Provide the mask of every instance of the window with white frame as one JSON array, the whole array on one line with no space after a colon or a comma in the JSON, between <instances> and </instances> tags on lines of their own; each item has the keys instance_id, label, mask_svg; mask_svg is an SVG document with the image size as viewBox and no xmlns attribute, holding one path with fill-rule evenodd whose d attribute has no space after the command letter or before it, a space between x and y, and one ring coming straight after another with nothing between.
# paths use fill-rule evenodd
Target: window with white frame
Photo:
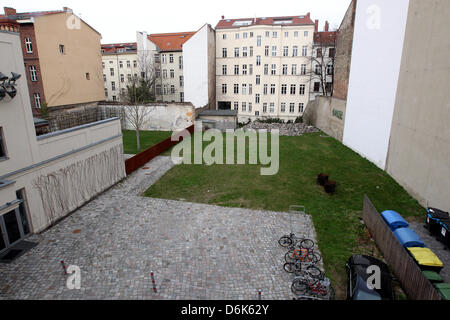
<instances>
[{"instance_id":1,"label":"window with white frame","mask_svg":"<svg viewBox=\"0 0 450 320\"><path fill-rule=\"evenodd\" d=\"M284 37L289 37L289 32L284 32Z\"/></svg>"},{"instance_id":2,"label":"window with white frame","mask_svg":"<svg viewBox=\"0 0 450 320\"><path fill-rule=\"evenodd\" d=\"M161 95L161 85L157 85L155 86L156 94L157 95Z\"/></svg>"},{"instance_id":3,"label":"window with white frame","mask_svg":"<svg viewBox=\"0 0 450 320\"><path fill-rule=\"evenodd\" d=\"M297 66L296 64L292 64L291 73L292 75L296 75L297 73Z\"/></svg>"},{"instance_id":4,"label":"window with white frame","mask_svg":"<svg viewBox=\"0 0 450 320\"><path fill-rule=\"evenodd\" d=\"M32 42L30 38L25 38L25 41L26 53L33 53L32 44Z\"/></svg>"},{"instance_id":5,"label":"window with white frame","mask_svg":"<svg viewBox=\"0 0 450 320\"><path fill-rule=\"evenodd\" d=\"M170 78L174 78L174 69L170 69Z\"/></svg>"},{"instance_id":6,"label":"window with white frame","mask_svg":"<svg viewBox=\"0 0 450 320\"><path fill-rule=\"evenodd\" d=\"M182 70L183 68L183 56L179 56L179 69Z\"/></svg>"},{"instance_id":7,"label":"window with white frame","mask_svg":"<svg viewBox=\"0 0 450 320\"><path fill-rule=\"evenodd\" d=\"M272 56L276 56L277 54L277 47L276 46L272 46Z\"/></svg>"},{"instance_id":8,"label":"window with white frame","mask_svg":"<svg viewBox=\"0 0 450 320\"><path fill-rule=\"evenodd\" d=\"M224 40L228 37L227 36L226 34L223 34L222 37Z\"/></svg>"},{"instance_id":9,"label":"window with white frame","mask_svg":"<svg viewBox=\"0 0 450 320\"><path fill-rule=\"evenodd\" d=\"M106 83L107 79L106 74L103 74L104 83L105 81Z\"/></svg>"},{"instance_id":10,"label":"window with white frame","mask_svg":"<svg viewBox=\"0 0 450 320\"><path fill-rule=\"evenodd\" d=\"M105 93L105 97L108 97L108 89L106 88L104 89Z\"/></svg>"},{"instance_id":11,"label":"window with white frame","mask_svg":"<svg viewBox=\"0 0 450 320\"><path fill-rule=\"evenodd\" d=\"M163 69L162 73L163 77L163 79L167 79L167 69Z\"/></svg>"},{"instance_id":12,"label":"window with white frame","mask_svg":"<svg viewBox=\"0 0 450 320\"><path fill-rule=\"evenodd\" d=\"M292 56L294 57L298 56L298 46L293 46Z\"/></svg>"},{"instance_id":13,"label":"window with white frame","mask_svg":"<svg viewBox=\"0 0 450 320\"><path fill-rule=\"evenodd\" d=\"M253 64L249 64L249 75L252 75L253 73Z\"/></svg>"},{"instance_id":14,"label":"window with white frame","mask_svg":"<svg viewBox=\"0 0 450 320\"><path fill-rule=\"evenodd\" d=\"M111 87L112 91L115 91L116 89L115 85L115 81L112 81L111 83Z\"/></svg>"},{"instance_id":15,"label":"window with white frame","mask_svg":"<svg viewBox=\"0 0 450 320\"><path fill-rule=\"evenodd\" d=\"M247 75L247 65L245 64L243 65L242 66L242 75Z\"/></svg>"},{"instance_id":16,"label":"window with white frame","mask_svg":"<svg viewBox=\"0 0 450 320\"><path fill-rule=\"evenodd\" d=\"M270 32L268 31L265 32L265 37L270 37Z\"/></svg>"},{"instance_id":17,"label":"window with white frame","mask_svg":"<svg viewBox=\"0 0 450 320\"><path fill-rule=\"evenodd\" d=\"M235 39L239 39L239 33L236 33L235 35Z\"/></svg>"},{"instance_id":18,"label":"window with white frame","mask_svg":"<svg viewBox=\"0 0 450 320\"><path fill-rule=\"evenodd\" d=\"M239 65L235 65L234 68L234 75L239 75Z\"/></svg>"},{"instance_id":19,"label":"window with white frame","mask_svg":"<svg viewBox=\"0 0 450 320\"><path fill-rule=\"evenodd\" d=\"M247 47L243 47L242 50L242 55L243 57L247 57Z\"/></svg>"},{"instance_id":20,"label":"window with white frame","mask_svg":"<svg viewBox=\"0 0 450 320\"><path fill-rule=\"evenodd\" d=\"M29 69L30 73L30 77L31 81L35 82L36 80L37 82L37 74L36 67L34 66L30 66Z\"/></svg>"},{"instance_id":21,"label":"window with white frame","mask_svg":"<svg viewBox=\"0 0 450 320\"><path fill-rule=\"evenodd\" d=\"M259 56L256 56L256 65L259 66L261 65L261 56L257 55Z\"/></svg>"},{"instance_id":22,"label":"window with white frame","mask_svg":"<svg viewBox=\"0 0 450 320\"><path fill-rule=\"evenodd\" d=\"M239 84L234 84L234 94L239 94Z\"/></svg>"},{"instance_id":23,"label":"window with white frame","mask_svg":"<svg viewBox=\"0 0 450 320\"><path fill-rule=\"evenodd\" d=\"M184 85L184 77L183 76L179 76L180 86L181 87L185 86Z\"/></svg>"},{"instance_id":24,"label":"window with white frame","mask_svg":"<svg viewBox=\"0 0 450 320\"><path fill-rule=\"evenodd\" d=\"M307 56L307 46L302 46L302 56Z\"/></svg>"},{"instance_id":25,"label":"window with white frame","mask_svg":"<svg viewBox=\"0 0 450 320\"><path fill-rule=\"evenodd\" d=\"M184 92L180 92L180 102L184 102Z\"/></svg>"},{"instance_id":26,"label":"window with white frame","mask_svg":"<svg viewBox=\"0 0 450 320\"><path fill-rule=\"evenodd\" d=\"M114 68L110 68L110 75L113 76L114 76Z\"/></svg>"},{"instance_id":27,"label":"window with white frame","mask_svg":"<svg viewBox=\"0 0 450 320\"><path fill-rule=\"evenodd\" d=\"M287 73L288 67L288 65L287 64L283 64L282 67L282 75L287 75L288 71Z\"/></svg>"},{"instance_id":28,"label":"window with white frame","mask_svg":"<svg viewBox=\"0 0 450 320\"><path fill-rule=\"evenodd\" d=\"M271 94L273 94L271 95L275 94L276 86L275 84L271 84L270 93Z\"/></svg>"},{"instance_id":29,"label":"window with white frame","mask_svg":"<svg viewBox=\"0 0 450 320\"><path fill-rule=\"evenodd\" d=\"M304 103L299 103L298 110L299 113L303 113L304 107Z\"/></svg>"},{"instance_id":30,"label":"window with white frame","mask_svg":"<svg viewBox=\"0 0 450 320\"><path fill-rule=\"evenodd\" d=\"M258 104L260 103L260 94L256 94L255 97L255 103Z\"/></svg>"},{"instance_id":31,"label":"window with white frame","mask_svg":"<svg viewBox=\"0 0 450 320\"><path fill-rule=\"evenodd\" d=\"M268 94L268 84L264 84L263 87L263 94L266 95Z\"/></svg>"},{"instance_id":32,"label":"window with white frame","mask_svg":"<svg viewBox=\"0 0 450 320\"><path fill-rule=\"evenodd\" d=\"M276 75L276 64L272 64L271 69L271 75Z\"/></svg>"},{"instance_id":33,"label":"window with white frame","mask_svg":"<svg viewBox=\"0 0 450 320\"><path fill-rule=\"evenodd\" d=\"M169 54L169 63L173 63L174 61L174 55L173 54Z\"/></svg>"},{"instance_id":34,"label":"window with white frame","mask_svg":"<svg viewBox=\"0 0 450 320\"><path fill-rule=\"evenodd\" d=\"M302 64L301 67L301 75L305 75L306 73L306 64Z\"/></svg>"},{"instance_id":35,"label":"window with white frame","mask_svg":"<svg viewBox=\"0 0 450 320\"><path fill-rule=\"evenodd\" d=\"M119 68L123 68L123 61L119 61Z\"/></svg>"},{"instance_id":36,"label":"window with white frame","mask_svg":"<svg viewBox=\"0 0 450 320\"><path fill-rule=\"evenodd\" d=\"M248 111L251 112L252 112L252 104L250 101L248 104Z\"/></svg>"},{"instance_id":37,"label":"window with white frame","mask_svg":"<svg viewBox=\"0 0 450 320\"><path fill-rule=\"evenodd\" d=\"M120 74L120 80L123 84L124 80L124 74Z\"/></svg>"},{"instance_id":38,"label":"window with white frame","mask_svg":"<svg viewBox=\"0 0 450 320\"><path fill-rule=\"evenodd\" d=\"M234 48L234 55L235 57L239 57L239 48Z\"/></svg>"},{"instance_id":39,"label":"window with white frame","mask_svg":"<svg viewBox=\"0 0 450 320\"><path fill-rule=\"evenodd\" d=\"M284 113L286 110L286 103L281 103L280 110L280 112Z\"/></svg>"},{"instance_id":40,"label":"window with white frame","mask_svg":"<svg viewBox=\"0 0 450 320\"><path fill-rule=\"evenodd\" d=\"M257 37L257 45L258 47L261 46L261 37L259 34Z\"/></svg>"},{"instance_id":41,"label":"window with white frame","mask_svg":"<svg viewBox=\"0 0 450 320\"><path fill-rule=\"evenodd\" d=\"M307 37L309 33L307 32L309 31L304 31L304 36Z\"/></svg>"},{"instance_id":42,"label":"window with white frame","mask_svg":"<svg viewBox=\"0 0 450 320\"><path fill-rule=\"evenodd\" d=\"M298 37L298 31L294 31L294 37Z\"/></svg>"},{"instance_id":43,"label":"window with white frame","mask_svg":"<svg viewBox=\"0 0 450 320\"><path fill-rule=\"evenodd\" d=\"M127 60L127 68L131 68L131 61Z\"/></svg>"},{"instance_id":44,"label":"window with white frame","mask_svg":"<svg viewBox=\"0 0 450 320\"><path fill-rule=\"evenodd\" d=\"M163 85L163 94L166 95L168 94L168 85Z\"/></svg>"},{"instance_id":45,"label":"window with white frame","mask_svg":"<svg viewBox=\"0 0 450 320\"><path fill-rule=\"evenodd\" d=\"M176 86L172 85L170 87L170 92L171 94L175 94L175 87Z\"/></svg>"},{"instance_id":46,"label":"window with white frame","mask_svg":"<svg viewBox=\"0 0 450 320\"><path fill-rule=\"evenodd\" d=\"M274 103L270 103L269 107L269 111L270 113L274 113L274 108L275 104Z\"/></svg>"},{"instance_id":47,"label":"window with white frame","mask_svg":"<svg viewBox=\"0 0 450 320\"><path fill-rule=\"evenodd\" d=\"M222 84L222 94L227 94L227 84Z\"/></svg>"},{"instance_id":48,"label":"window with white frame","mask_svg":"<svg viewBox=\"0 0 450 320\"><path fill-rule=\"evenodd\" d=\"M260 83L260 75L256 75L256 85L259 85Z\"/></svg>"},{"instance_id":49,"label":"window with white frame","mask_svg":"<svg viewBox=\"0 0 450 320\"><path fill-rule=\"evenodd\" d=\"M41 98L39 93L34 93L34 96L35 108L39 108L40 110L41 106Z\"/></svg>"},{"instance_id":50,"label":"window with white frame","mask_svg":"<svg viewBox=\"0 0 450 320\"><path fill-rule=\"evenodd\" d=\"M316 66L315 64L315 73L316 75L320 75L322 73L321 70L321 66L317 64Z\"/></svg>"},{"instance_id":51,"label":"window with white frame","mask_svg":"<svg viewBox=\"0 0 450 320\"><path fill-rule=\"evenodd\" d=\"M296 91L296 86L295 84L291 84L290 89L290 93L291 95L295 95Z\"/></svg>"},{"instance_id":52,"label":"window with white frame","mask_svg":"<svg viewBox=\"0 0 450 320\"><path fill-rule=\"evenodd\" d=\"M277 33L275 30L272 34L273 39L274 38L277 38Z\"/></svg>"},{"instance_id":53,"label":"window with white frame","mask_svg":"<svg viewBox=\"0 0 450 320\"><path fill-rule=\"evenodd\" d=\"M305 93L305 84L300 84L299 89L299 93L300 95L304 95Z\"/></svg>"},{"instance_id":54,"label":"window with white frame","mask_svg":"<svg viewBox=\"0 0 450 320\"><path fill-rule=\"evenodd\" d=\"M266 65L265 63L264 68L264 75L268 75L268 68L269 68L267 63Z\"/></svg>"},{"instance_id":55,"label":"window with white frame","mask_svg":"<svg viewBox=\"0 0 450 320\"><path fill-rule=\"evenodd\" d=\"M222 75L227 75L227 65L222 65Z\"/></svg>"},{"instance_id":56,"label":"window with white frame","mask_svg":"<svg viewBox=\"0 0 450 320\"><path fill-rule=\"evenodd\" d=\"M249 55L251 58L253 55L253 46L250 46Z\"/></svg>"},{"instance_id":57,"label":"window with white frame","mask_svg":"<svg viewBox=\"0 0 450 320\"><path fill-rule=\"evenodd\" d=\"M223 48L222 51L222 57L225 58L227 57L227 48Z\"/></svg>"},{"instance_id":58,"label":"window with white frame","mask_svg":"<svg viewBox=\"0 0 450 320\"><path fill-rule=\"evenodd\" d=\"M243 32L243 37L245 40L248 36L248 33L247 32Z\"/></svg>"},{"instance_id":59,"label":"window with white frame","mask_svg":"<svg viewBox=\"0 0 450 320\"><path fill-rule=\"evenodd\" d=\"M289 48L288 46L284 46L283 49L283 56L288 56Z\"/></svg>"},{"instance_id":60,"label":"window with white frame","mask_svg":"<svg viewBox=\"0 0 450 320\"><path fill-rule=\"evenodd\" d=\"M234 110L238 110L239 104L238 102L234 102Z\"/></svg>"},{"instance_id":61,"label":"window with white frame","mask_svg":"<svg viewBox=\"0 0 450 320\"><path fill-rule=\"evenodd\" d=\"M281 87L281 94L285 95L286 93L287 95L287 84L282 84Z\"/></svg>"},{"instance_id":62,"label":"window with white frame","mask_svg":"<svg viewBox=\"0 0 450 320\"><path fill-rule=\"evenodd\" d=\"M162 63L164 63L165 65L166 61L166 54L162 54L161 57Z\"/></svg>"},{"instance_id":63,"label":"window with white frame","mask_svg":"<svg viewBox=\"0 0 450 320\"><path fill-rule=\"evenodd\" d=\"M242 84L242 95L246 95L247 93L247 85L246 84Z\"/></svg>"},{"instance_id":64,"label":"window with white frame","mask_svg":"<svg viewBox=\"0 0 450 320\"><path fill-rule=\"evenodd\" d=\"M251 95L252 93L252 84L248 84L248 94Z\"/></svg>"},{"instance_id":65,"label":"window with white frame","mask_svg":"<svg viewBox=\"0 0 450 320\"><path fill-rule=\"evenodd\" d=\"M263 52L265 52L265 56L269 56L269 47L267 44L265 47L265 51Z\"/></svg>"},{"instance_id":66,"label":"window with white frame","mask_svg":"<svg viewBox=\"0 0 450 320\"><path fill-rule=\"evenodd\" d=\"M267 103L263 103L263 108L262 112L265 113L267 113Z\"/></svg>"},{"instance_id":67,"label":"window with white frame","mask_svg":"<svg viewBox=\"0 0 450 320\"><path fill-rule=\"evenodd\" d=\"M242 112L246 112L246 102L242 102Z\"/></svg>"},{"instance_id":68,"label":"window with white frame","mask_svg":"<svg viewBox=\"0 0 450 320\"><path fill-rule=\"evenodd\" d=\"M294 113L295 111L295 103L290 103L289 113L290 111L290 113Z\"/></svg>"}]
</instances>

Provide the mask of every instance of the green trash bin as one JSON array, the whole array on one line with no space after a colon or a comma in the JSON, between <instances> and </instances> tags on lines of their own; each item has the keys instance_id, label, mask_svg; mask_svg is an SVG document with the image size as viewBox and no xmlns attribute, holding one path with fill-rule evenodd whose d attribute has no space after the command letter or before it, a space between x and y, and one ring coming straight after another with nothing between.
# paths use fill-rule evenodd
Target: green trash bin
<instances>
[{"instance_id":1,"label":"green trash bin","mask_svg":"<svg viewBox=\"0 0 450 320\"><path fill-rule=\"evenodd\" d=\"M432 283L442 283L443 281L442 277L436 272L435 271L427 270L423 270L423 273L428 280Z\"/></svg>"},{"instance_id":2,"label":"green trash bin","mask_svg":"<svg viewBox=\"0 0 450 320\"><path fill-rule=\"evenodd\" d=\"M435 287L439 293L440 293L444 300L450 300L450 283L438 283L433 285L435 286Z\"/></svg>"}]
</instances>

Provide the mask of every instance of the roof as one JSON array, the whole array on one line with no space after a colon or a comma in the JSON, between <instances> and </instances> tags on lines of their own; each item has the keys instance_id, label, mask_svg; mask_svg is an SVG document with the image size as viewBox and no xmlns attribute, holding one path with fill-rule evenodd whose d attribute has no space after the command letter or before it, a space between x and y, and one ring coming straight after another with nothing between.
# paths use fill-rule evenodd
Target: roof
<instances>
[{"instance_id":1,"label":"roof","mask_svg":"<svg viewBox=\"0 0 450 320\"><path fill-rule=\"evenodd\" d=\"M314 44L330 45L334 45L335 43L336 38L337 34L337 31L324 31L322 32L314 32Z\"/></svg>"},{"instance_id":2,"label":"roof","mask_svg":"<svg viewBox=\"0 0 450 320\"><path fill-rule=\"evenodd\" d=\"M314 25L314 22L310 19L309 13L306 15L291 16L273 17L251 18L228 19L224 19L220 20L216 26L216 29L220 29L242 27L248 26L263 25L284 25L288 26L295 25Z\"/></svg>"},{"instance_id":3,"label":"roof","mask_svg":"<svg viewBox=\"0 0 450 320\"><path fill-rule=\"evenodd\" d=\"M179 32L177 33L170 33L152 34L148 35L148 40L149 40L159 47L161 51L182 51L182 45L193 36L196 32Z\"/></svg>"},{"instance_id":4,"label":"roof","mask_svg":"<svg viewBox=\"0 0 450 320\"><path fill-rule=\"evenodd\" d=\"M136 42L132 42L128 43L121 43L105 44L101 44L102 53L107 54L113 53L117 53L121 49L123 49L123 51L118 53L134 52L138 51L137 50L137 46Z\"/></svg>"}]
</instances>

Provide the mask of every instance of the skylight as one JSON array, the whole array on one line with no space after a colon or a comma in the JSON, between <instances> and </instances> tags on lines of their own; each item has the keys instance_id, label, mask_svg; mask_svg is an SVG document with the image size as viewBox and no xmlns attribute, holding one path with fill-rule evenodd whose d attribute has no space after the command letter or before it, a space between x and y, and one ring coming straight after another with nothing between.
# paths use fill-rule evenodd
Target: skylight
<instances>
[{"instance_id":1,"label":"skylight","mask_svg":"<svg viewBox=\"0 0 450 320\"><path fill-rule=\"evenodd\" d=\"M233 26L247 26L252 24L252 20L246 20L244 21L235 21L233 24Z\"/></svg>"}]
</instances>

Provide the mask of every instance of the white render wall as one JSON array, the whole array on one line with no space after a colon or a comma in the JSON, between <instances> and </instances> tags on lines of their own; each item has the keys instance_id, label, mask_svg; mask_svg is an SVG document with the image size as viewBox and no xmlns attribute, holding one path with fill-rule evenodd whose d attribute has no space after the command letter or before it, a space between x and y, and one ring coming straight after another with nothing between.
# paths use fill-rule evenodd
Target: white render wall
<instances>
[{"instance_id":1,"label":"white render wall","mask_svg":"<svg viewBox=\"0 0 450 320\"><path fill-rule=\"evenodd\" d=\"M132 76L139 76L140 74L137 64L137 53L119 53L115 54L102 54L102 62L104 63L103 72L104 78L106 75L106 81L104 81L104 86L107 91L108 95L107 96L105 91L105 101L114 101L113 97L115 97L116 101L120 101L121 92L126 89L129 82L128 79L128 75ZM114 76L111 75L111 68L114 69ZM112 87L112 82L116 83L115 84L115 91ZM130 63L130 67L127 67L127 61L131 62ZM121 75L123 75L124 82L121 81ZM122 62L122 68L120 68L120 62ZM136 67L134 67L134 63L136 63Z\"/></svg>"},{"instance_id":2,"label":"white render wall","mask_svg":"<svg viewBox=\"0 0 450 320\"><path fill-rule=\"evenodd\" d=\"M209 63L208 58L208 33L209 31L207 23L202 28L187 41L183 45L183 55L184 63L183 67L184 79L184 87L185 101L191 102L195 108L201 108L209 103L209 80L208 67Z\"/></svg>"},{"instance_id":3,"label":"white render wall","mask_svg":"<svg viewBox=\"0 0 450 320\"><path fill-rule=\"evenodd\" d=\"M357 3L354 34L351 66L344 128L343 143L374 163L380 168L385 169L392 120L396 96L408 10L409 0L359 0Z\"/></svg>"}]
</instances>

